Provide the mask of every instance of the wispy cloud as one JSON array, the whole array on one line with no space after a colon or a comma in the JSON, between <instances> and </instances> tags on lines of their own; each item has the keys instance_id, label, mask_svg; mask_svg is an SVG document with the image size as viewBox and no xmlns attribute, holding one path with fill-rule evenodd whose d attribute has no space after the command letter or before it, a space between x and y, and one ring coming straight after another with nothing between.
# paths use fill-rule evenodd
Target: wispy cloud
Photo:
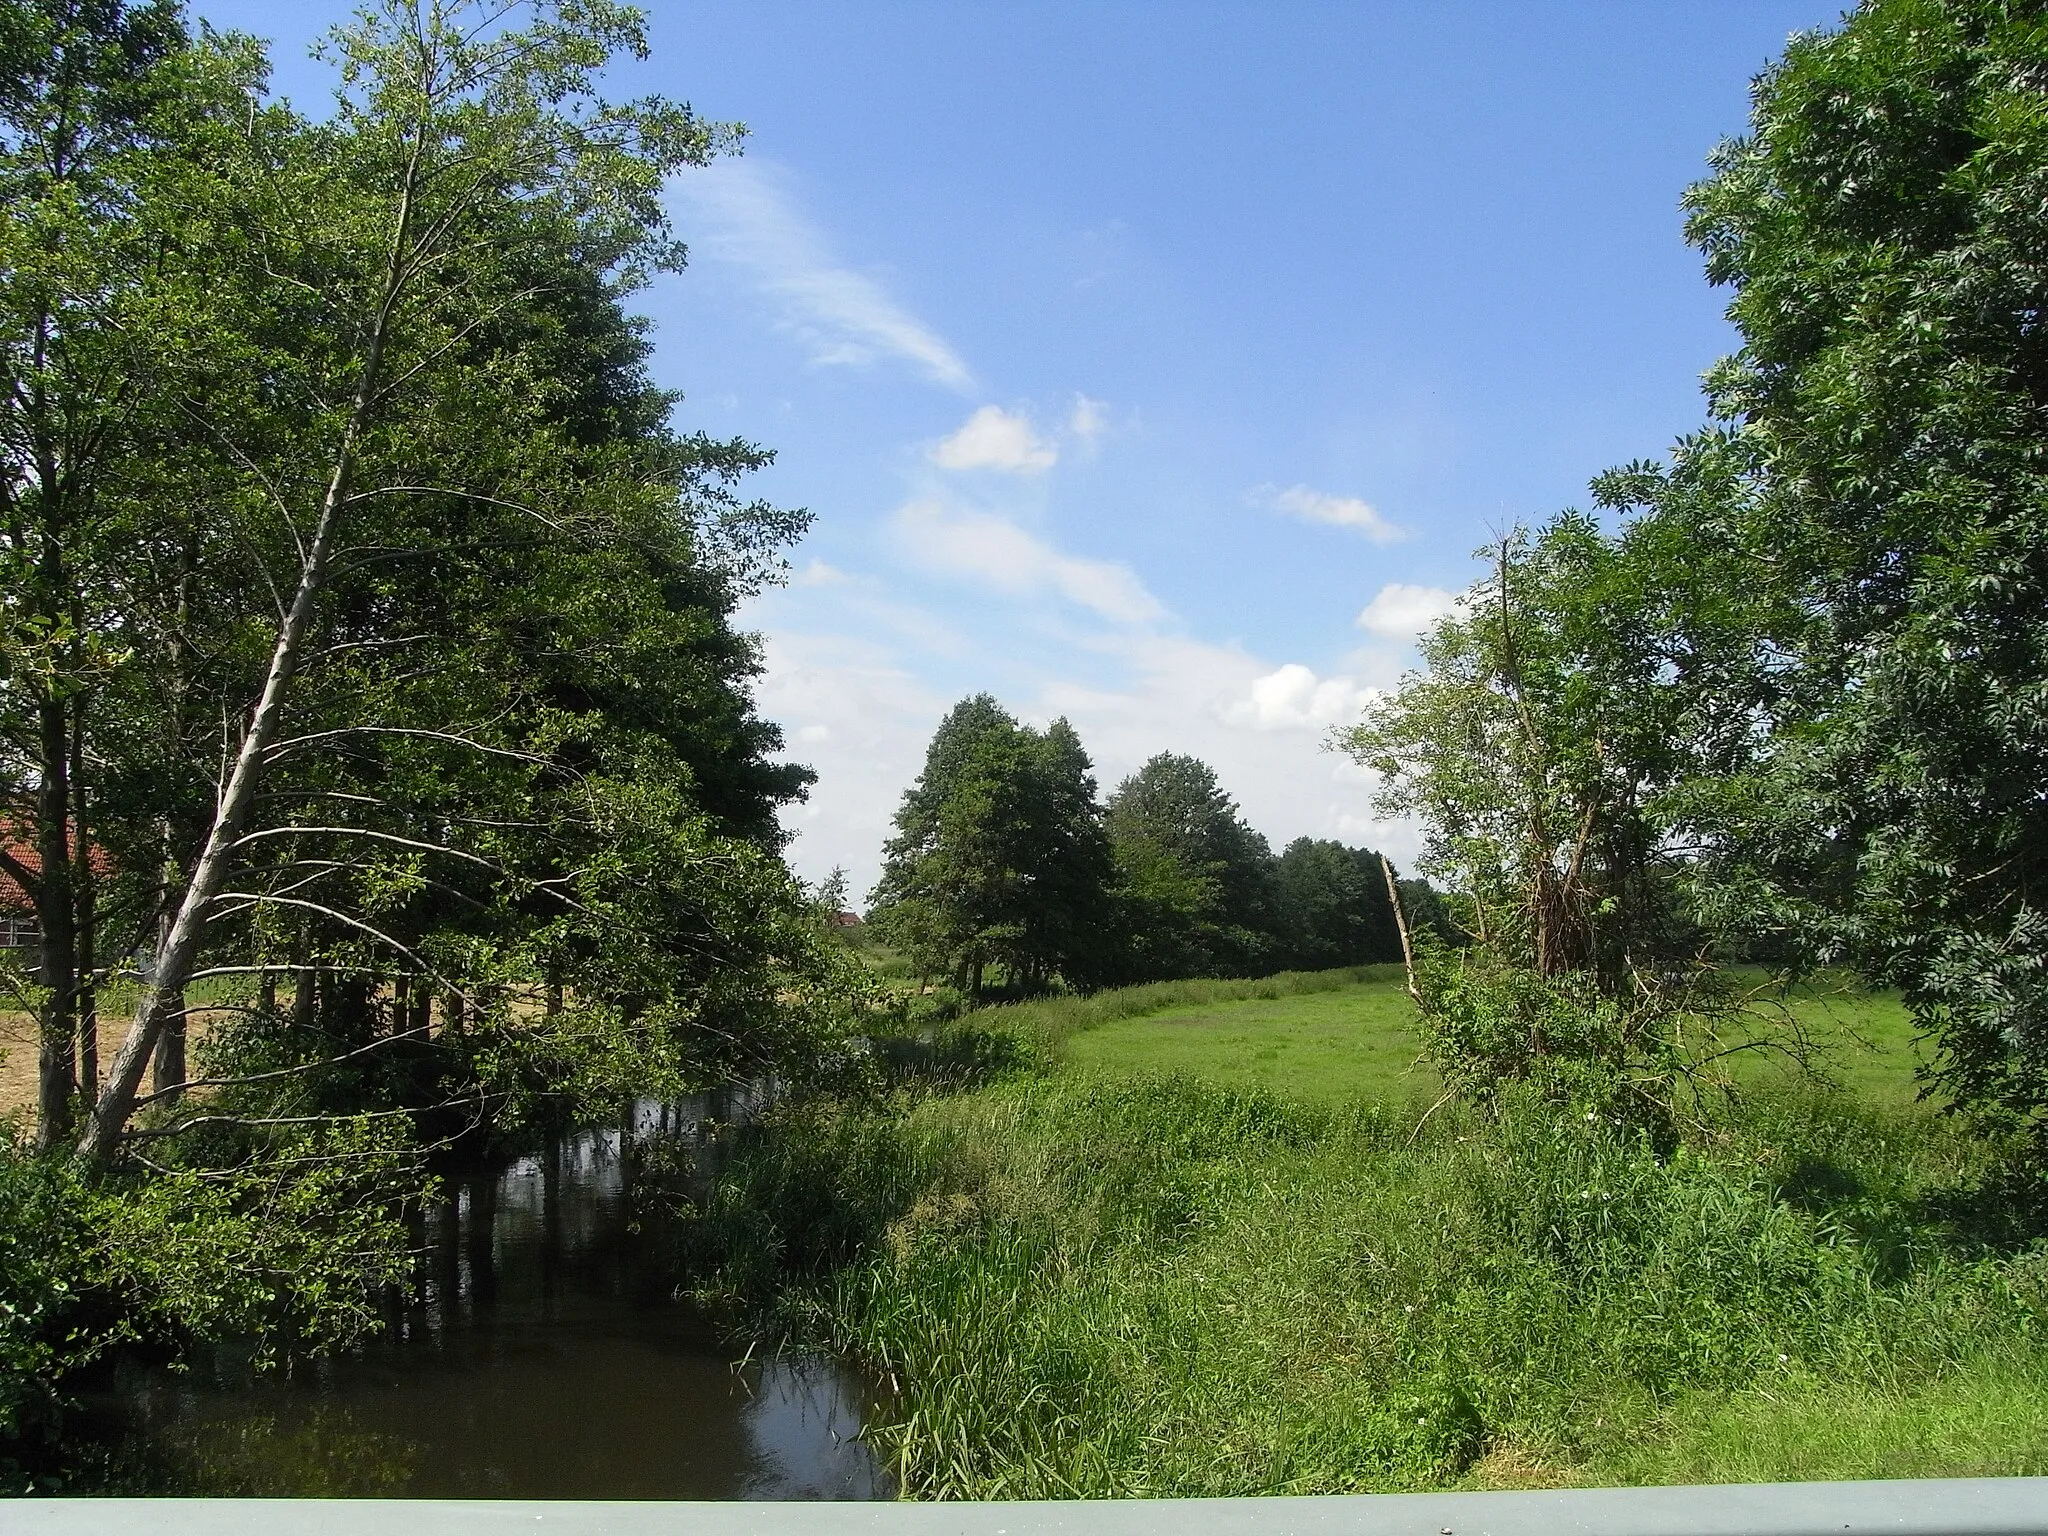
<instances>
[{"instance_id":1,"label":"wispy cloud","mask_svg":"<svg viewBox=\"0 0 2048 1536\"><path fill-rule=\"evenodd\" d=\"M1093 399L1083 394L1077 394L1067 422L1067 432L1086 448L1092 448L1108 427L1105 402Z\"/></svg>"},{"instance_id":2,"label":"wispy cloud","mask_svg":"<svg viewBox=\"0 0 2048 1536\"><path fill-rule=\"evenodd\" d=\"M1282 490L1266 487L1254 492L1253 501L1272 510L1306 520L1356 530L1374 543L1387 544L1406 538L1407 532L1384 517L1378 510L1362 499L1321 492L1304 485L1298 485Z\"/></svg>"},{"instance_id":3,"label":"wispy cloud","mask_svg":"<svg viewBox=\"0 0 2048 1536\"><path fill-rule=\"evenodd\" d=\"M1049 469L1058 461L1057 447L1039 435L1028 416L1007 412L998 406L985 405L976 410L959 429L929 450L928 457L941 467L955 470L992 469L1019 474L1037 474Z\"/></svg>"},{"instance_id":4,"label":"wispy cloud","mask_svg":"<svg viewBox=\"0 0 2048 1536\"><path fill-rule=\"evenodd\" d=\"M1440 619L1455 611L1460 601L1460 595L1441 588L1395 582L1384 585L1354 620L1358 627L1388 640L1410 641L1428 630Z\"/></svg>"},{"instance_id":5,"label":"wispy cloud","mask_svg":"<svg viewBox=\"0 0 2048 1536\"><path fill-rule=\"evenodd\" d=\"M837 262L823 236L803 217L775 170L756 161L725 161L678 178L672 185L688 207L686 230L695 251L747 268L781 307L781 326L801 340L818 365L867 365L886 357L913 363L935 382L966 392L974 386L970 370L946 340L896 302L876 280Z\"/></svg>"},{"instance_id":6,"label":"wispy cloud","mask_svg":"<svg viewBox=\"0 0 2048 1536\"><path fill-rule=\"evenodd\" d=\"M1021 596L1051 593L1120 625L1146 624L1166 617L1166 609L1126 566L1065 554L1006 519L985 513L955 509L934 498L907 503L896 513L895 524L901 545L913 563L933 572L970 577L996 590Z\"/></svg>"}]
</instances>

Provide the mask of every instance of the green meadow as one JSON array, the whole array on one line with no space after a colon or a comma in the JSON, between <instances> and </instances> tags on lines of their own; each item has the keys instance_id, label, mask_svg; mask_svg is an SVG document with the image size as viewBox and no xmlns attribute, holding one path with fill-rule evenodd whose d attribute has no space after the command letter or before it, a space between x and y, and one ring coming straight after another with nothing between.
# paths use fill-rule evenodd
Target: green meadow
<instances>
[{"instance_id":1,"label":"green meadow","mask_svg":"<svg viewBox=\"0 0 2048 1536\"><path fill-rule=\"evenodd\" d=\"M1398 1102L1439 1089L1435 1075L1419 1062L1420 1040L1399 968L1382 966L1248 982L1170 983L1106 994L1102 1002L1056 999L1003 1010L1004 1026L1053 1046L1063 1068L1088 1075L1180 1074L1225 1087L1266 1090L1290 1098L1333 1104L1367 1098ZM1751 1033L1762 1039L1803 1038L1813 1054L1799 1060L1783 1049L1761 1046L1725 1058L1727 1076L1750 1089L1839 1088L1861 1103L1904 1107L1916 1099L1915 1067L1921 1059L1910 1017L1896 997L1831 977L1786 991L1766 986L1760 975L1747 1000ZM1173 1001L1181 990L1207 988L1218 995L1189 1001Z\"/></svg>"},{"instance_id":2,"label":"green meadow","mask_svg":"<svg viewBox=\"0 0 2048 1536\"><path fill-rule=\"evenodd\" d=\"M970 1013L930 1042L942 1089L905 1074L883 1093L791 1106L738 1150L688 1234L699 1296L866 1363L887 1389L870 1429L912 1497L1160 1496L2048 1472L2048 1269L2040 1192L1975 1135L1915 1099L1913 1030L1895 999L1827 985L1768 1000L1759 1020L1814 1044L1806 1067L1779 1052L1734 1057L1734 1089L1664 1146L1593 1105L1509 1093L1490 1111L1437 1101L1398 974L1383 970L1160 985Z\"/></svg>"}]
</instances>

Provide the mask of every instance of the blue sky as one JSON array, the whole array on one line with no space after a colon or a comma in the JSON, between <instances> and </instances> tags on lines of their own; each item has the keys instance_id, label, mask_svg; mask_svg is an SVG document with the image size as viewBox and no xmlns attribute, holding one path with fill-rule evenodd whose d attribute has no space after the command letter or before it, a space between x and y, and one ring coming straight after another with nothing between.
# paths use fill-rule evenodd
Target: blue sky
<instances>
[{"instance_id":1,"label":"blue sky","mask_svg":"<svg viewBox=\"0 0 2048 1536\"><path fill-rule=\"evenodd\" d=\"M1678 201L1718 139L1743 130L1749 82L1796 30L1833 22L1834 6L1773 0L1556 4L777 3L652 4L653 59L621 74L622 89L663 91L751 129L744 156L679 180L671 196L692 266L645 295L661 381L686 392L681 424L776 448L759 493L816 513L787 585L748 607L769 661L759 699L821 781L789 818L792 863L812 879L843 863L862 891L934 723L957 697L986 689L1033 722L1067 714L1094 755L1105 789L1161 749L1202 755L1275 845L1306 833L1413 854L1411 830L1375 823L1369 781L1319 742L1412 661L1413 630L1474 574L1469 551L1497 529L1572 505L1602 467L1659 453L1701 418L1697 376L1733 339L1682 235ZM202 15L276 39L279 87L298 97L323 88L304 46L346 7L204 0Z\"/></svg>"}]
</instances>

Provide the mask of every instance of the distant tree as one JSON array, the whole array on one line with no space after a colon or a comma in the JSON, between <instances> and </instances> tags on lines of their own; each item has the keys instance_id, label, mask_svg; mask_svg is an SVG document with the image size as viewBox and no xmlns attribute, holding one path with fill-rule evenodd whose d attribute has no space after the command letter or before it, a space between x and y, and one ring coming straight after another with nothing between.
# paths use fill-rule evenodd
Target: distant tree
<instances>
[{"instance_id":1,"label":"distant tree","mask_svg":"<svg viewBox=\"0 0 2048 1536\"><path fill-rule=\"evenodd\" d=\"M1288 845L1274 863L1275 964L1292 969L1324 969L1338 966L1398 962L1402 957L1400 937L1380 855L1368 849L1347 847L1339 842L1300 837Z\"/></svg>"},{"instance_id":2,"label":"distant tree","mask_svg":"<svg viewBox=\"0 0 2048 1536\"><path fill-rule=\"evenodd\" d=\"M1264 837L1246 824L1209 765L1187 756L1162 752L1119 785L1107 802L1105 822L1116 867L1122 976L1135 981L1186 976L1255 974L1268 967L1274 954L1275 892L1272 852Z\"/></svg>"},{"instance_id":3,"label":"distant tree","mask_svg":"<svg viewBox=\"0 0 2048 1536\"><path fill-rule=\"evenodd\" d=\"M1071 727L1061 719L1042 732L1022 726L985 693L963 701L943 720L928 750L925 771L904 796L871 904L878 935L903 949L931 973L947 974L972 995L982 993L990 965L1001 965L1016 988L1039 989L1057 975L1084 982L1099 968L1110 865L1090 763Z\"/></svg>"}]
</instances>

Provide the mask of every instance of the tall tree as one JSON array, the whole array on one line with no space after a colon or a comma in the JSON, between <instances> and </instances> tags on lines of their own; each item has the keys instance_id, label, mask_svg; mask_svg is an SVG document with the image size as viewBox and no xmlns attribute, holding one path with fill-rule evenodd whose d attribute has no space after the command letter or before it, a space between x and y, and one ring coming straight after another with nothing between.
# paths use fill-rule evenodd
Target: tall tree
<instances>
[{"instance_id":1,"label":"tall tree","mask_svg":"<svg viewBox=\"0 0 2048 1536\"><path fill-rule=\"evenodd\" d=\"M1730 885L1750 899L1775 895L1776 921L1816 958L1851 958L1899 986L1940 1043L1939 1080L1957 1098L2048 1121L2048 749L2041 698L2048 665L2048 273L2048 51L2039 7L1996 0L1868 0L1837 31L1798 37L1757 84L1750 133L1719 151L1713 177L1692 191L1690 232L1714 281L1730 286L1743 348L1708 375L1714 427L1684 444L1667 468L1615 476L1607 498L1728 569L1757 601L1749 671L1728 702L1748 712L1755 751L1701 791Z\"/></svg>"},{"instance_id":2,"label":"tall tree","mask_svg":"<svg viewBox=\"0 0 2048 1536\"><path fill-rule=\"evenodd\" d=\"M339 583L391 555L447 544L453 509L489 504L565 529L598 515L566 483L541 481L528 454L549 445L543 377L524 348L486 374L466 364L479 336L525 304L534 277L521 257L536 246L578 251L581 262L622 282L675 258L660 206L661 181L676 166L703 162L719 145L721 131L664 102L611 106L594 93L594 78L616 54L644 49L638 15L608 3L540 8L527 30L508 31L484 8L392 2L334 41L343 84L333 124L240 167L265 251L316 311L262 355L268 390L309 400L313 424L295 457L256 459L239 439L240 422L219 422L227 448L269 470L260 483L297 553L279 592L259 683L228 712L234 726L213 811L183 874L150 978L79 1146L100 1158L115 1148L135 1106L145 1062L183 1009L182 997L215 924L267 904L338 918L388 941L394 937L313 897L232 885L255 844L283 832L401 845L406 835L366 826L315 834L302 819L273 830L256 816L263 783L286 760L395 736L488 755L509 753L458 721L436 726L363 719L294 734L292 713L312 662L365 649L351 635L330 633Z\"/></svg>"},{"instance_id":3,"label":"tall tree","mask_svg":"<svg viewBox=\"0 0 2048 1536\"><path fill-rule=\"evenodd\" d=\"M989 964L1001 964L1018 987L1040 988L1056 975L1084 982L1098 969L1109 863L1091 767L1075 733L1063 719L1041 732L1022 726L985 693L959 703L935 732L922 777L905 793L873 900L878 933L975 994L981 991Z\"/></svg>"},{"instance_id":4,"label":"tall tree","mask_svg":"<svg viewBox=\"0 0 2048 1536\"><path fill-rule=\"evenodd\" d=\"M1107 802L1105 822L1116 866L1125 974L1136 980L1182 976L1255 974L1271 961L1274 923L1271 850L1264 837L1248 826L1208 765L1193 757L1161 752L1117 786Z\"/></svg>"},{"instance_id":5,"label":"tall tree","mask_svg":"<svg viewBox=\"0 0 2048 1536\"><path fill-rule=\"evenodd\" d=\"M24 858L0 851L0 868L33 898L39 932L39 1134L47 1145L70 1128L80 1025L91 1064L95 949L121 951L143 923L133 911L104 924L95 867L106 844L131 871L161 863L161 834L181 776L146 771L168 744L154 720L137 728L136 707L174 693L186 657L161 643L165 591L159 557L173 547L190 557L207 513L163 514L162 505L205 508L211 497L192 494L204 473L153 467L211 458L183 407L235 345L244 285L217 282L223 233L204 208L244 144L274 128L274 115L258 110L261 56L243 39L186 37L175 6L102 0L16 0L0 8L0 449L0 806ZM247 609L240 585L226 579L206 624L218 637ZM183 496L154 495L180 479ZM124 839L122 825L152 832Z\"/></svg>"}]
</instances>

